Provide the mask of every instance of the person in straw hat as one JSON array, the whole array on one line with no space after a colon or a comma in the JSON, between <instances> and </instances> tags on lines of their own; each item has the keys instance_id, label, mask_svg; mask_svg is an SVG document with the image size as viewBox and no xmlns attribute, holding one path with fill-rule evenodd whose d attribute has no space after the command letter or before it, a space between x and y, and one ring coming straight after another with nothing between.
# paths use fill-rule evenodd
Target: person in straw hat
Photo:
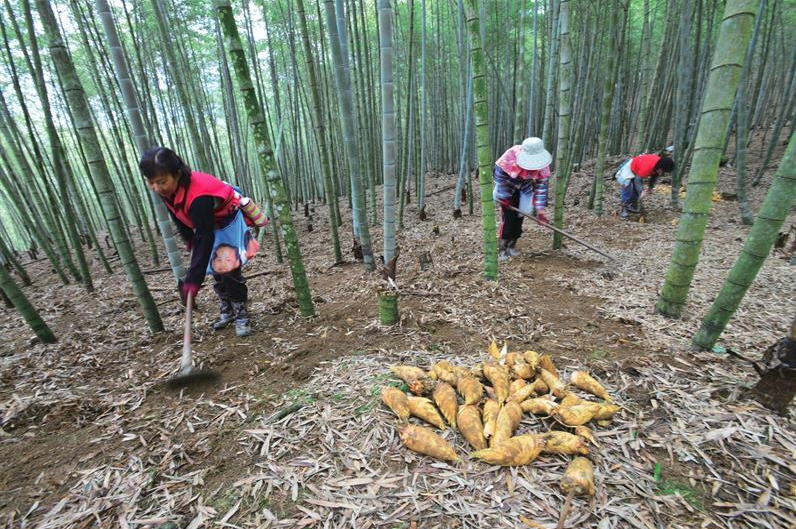
<instances>
[{"instance_id":1,"label":"person in straw hat","mask_svg":"<svg viewBox=\"0 0 796 529\"><path fill-rule=\"evenodd\" d=\"M523 216L507 207L511 206L529 214L535 214L536 218L544 222L548 222L545 212L547 201L548 181L552 156L544 147L543 141L535 136L524 140L521 145L512 146L496 161L493 173L494 188L493 199L500 204L502 215L499 237L499 260L504 261L519 254L516 244L522 232Z\"/></svg>"}]
</instances>

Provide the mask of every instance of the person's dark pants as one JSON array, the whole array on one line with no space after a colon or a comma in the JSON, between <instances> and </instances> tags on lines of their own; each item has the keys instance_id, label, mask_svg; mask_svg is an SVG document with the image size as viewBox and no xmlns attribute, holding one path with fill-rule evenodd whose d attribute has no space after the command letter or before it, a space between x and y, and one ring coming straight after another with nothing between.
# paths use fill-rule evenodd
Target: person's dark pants
<instances>
[{"instance_id":1,"label":"person's dark pants","mask_svg":"<svg viewBox=\"0 0 796 529\"><path fill-rule=\"evenodd\" d=\"M246 280L242 275L242 271L240 267L226 274L213 274L215 283L213 288L221 300L233 303L245 303L248 298L248 288L246 285Z\"/></svg>"},{"instance_id":2,"label":"person's dark pants","mask_svg":"<svg viewBox=\"0 0 796 529\"><path fill-rule=\"evenodd\" d=\"M518 213L505 207L502 203L501 206L502 218L499 235L499 239L509 241L515 241L522 235L522 225L524 217ZM510 204L515 208L519 208L520 195L520 191L516 190L509 200Z\"/></svg>"},{"instance_id":3,"label":"person's dark pants","mask_svg":"<svg viewBox=\"0 0 796 529\"><path fill-rule=\"evenodd\" d=\"M622 205L630 205L634 207L638 207L638 200L643 190L643 183L641 177L636 177L626 185L621 187L620 198Z\"/></svg>"},{"instance_id":4,"label":"person's dark pants","mask_svg":"<svg viewBox=\"0 0 796 529\"><path fill-rule=\"evenodd\" d=\"M246 305L248 294L248 289L246 285L246 279L242 276L241 267L238 268L226 274L213 274L215 282L214 289L220 299L221 307L221 321L213 327L219 329L224 327L229 318L233 318L238 322L243 322L248 326L249 319L249 315Z\"/></svg>"}]
</instances>

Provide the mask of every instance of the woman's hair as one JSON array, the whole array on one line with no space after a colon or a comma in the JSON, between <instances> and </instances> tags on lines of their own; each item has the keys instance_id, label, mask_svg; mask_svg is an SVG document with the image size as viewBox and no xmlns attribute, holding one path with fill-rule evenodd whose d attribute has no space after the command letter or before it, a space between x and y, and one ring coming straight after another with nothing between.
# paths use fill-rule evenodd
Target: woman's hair
<instances>
[{"instance_id":1,"label":"woman's hair","mask_svg":"<svg viewBox=\"0 0 796 529\"><path fill-rule=\"evenodd\" d=\"M657 169L661 169L663 172L668 173L673 171L675 166L673 159L670 157L662 157L657 163L655 167Z\"/></svg>"},{"instance_id":2,"label":"woman's hair","mask_svg":"<svg viewBox=\"0 0 796 529\"><path fill-rule=\"evenodd\" d=\"M142 174L148 179L152 179L164 174L175 175L181 183L189 180L192 170L175 152L168 148L164 147L156 147L146 151L142 156L139 162L139 168Z\"/></svg>"}]
</instances>

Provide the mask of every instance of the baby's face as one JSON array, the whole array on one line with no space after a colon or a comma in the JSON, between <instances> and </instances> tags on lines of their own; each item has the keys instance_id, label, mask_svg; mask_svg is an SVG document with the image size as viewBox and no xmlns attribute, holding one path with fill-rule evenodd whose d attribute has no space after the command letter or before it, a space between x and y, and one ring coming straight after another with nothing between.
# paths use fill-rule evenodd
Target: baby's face
<instances>
[{"instance_id":1,"label":"baby's face","mask_svg":"<svg viewBox=\"0 0 796 529\"><path fill-rule=\"evenodd\" d=\"M228 273L240 266L240 262L234 249L230 247L220 247L216 250L216 254L212 266L214 272L220 274Z\"/></svg>"}]
</instances>

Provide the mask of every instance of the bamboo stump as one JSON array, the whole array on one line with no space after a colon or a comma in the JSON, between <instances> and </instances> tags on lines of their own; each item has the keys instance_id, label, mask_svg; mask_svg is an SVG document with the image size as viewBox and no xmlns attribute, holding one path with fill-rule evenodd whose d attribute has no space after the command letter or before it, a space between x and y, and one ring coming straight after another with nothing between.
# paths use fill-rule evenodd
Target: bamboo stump
<instances>
[{"instance_id":1,"label":"bamboo stump","mask_svg":"<svg viewBox=\"0 0 796 529\"><path fill-rule=\"evenodd\" d=\"M418 264L421 271L425 270L433 265L433 261L430 252L425 251L419 255L417 259L418 259Z\"/></svg>"},{"instance_id":2,"label":"bamboo stump","mask_svg":"<svg viewBox=\"0 0 796 529\"><path fill-rule=\"evenodd\" d=\"M394 292L379 292L379 316L381 324L391 326L398 322L400 318L397 304L398 294Z\"/></svg>"},{"instance_id":3,"label":"bamboo stump","mask_svg":"<svg viewBox=\"0 0 796 529\"><path fill-rule=\"evenodd\" d=\"M763 362L763 367L759 369L761 378L754 387L752 391L754 398L768 408L783 414L787 413L787 409L796 394L796 341L792 335L781 339L764 353ZM791 333L793 335L796 328L796 321Z\"/></svg>"}]
</instances>

